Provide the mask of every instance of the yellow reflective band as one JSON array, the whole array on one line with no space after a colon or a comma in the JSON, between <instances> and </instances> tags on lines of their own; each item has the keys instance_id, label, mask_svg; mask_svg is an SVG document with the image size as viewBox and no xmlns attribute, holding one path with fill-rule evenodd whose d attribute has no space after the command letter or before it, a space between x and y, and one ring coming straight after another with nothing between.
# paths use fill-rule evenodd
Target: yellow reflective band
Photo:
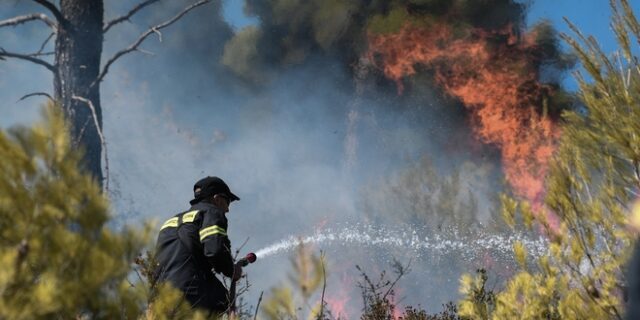
<instances>
[{"instance_id":1,"label":"yellow reflective band","mask_svg":"<svg viewBox=\"0 0 640 320\"><path fill-rule=\"evenodd\" d=\"M197 210L196 210L185 213L184 216L183 214L182 221L184 223L188 223L186 222L192 223L195 219L196 216L198 212Z\"/></svg>"},{"instance_id":2,"label":"yellow reflective band","mask_svg":"<svg viewBox=\"0 0 640 320\"><path fill-rule=\"evenodd\" d=\"M162 226L160 230L162 230L169 227L177 227L178 225L178 217L174 217L166 221Z\"/></svg>"},{"instance_id":3,"label":"yellow reflective band","mask_svg":"<svg viewBox=\"0 0 640 320\"><path fill-rule=\"evenodd\" d=\"M226 236L226 230L216 225L215 225L202 229L199 233L201 242L206 238L213 235L218 234Z\"/></svg>"}]
</instances>

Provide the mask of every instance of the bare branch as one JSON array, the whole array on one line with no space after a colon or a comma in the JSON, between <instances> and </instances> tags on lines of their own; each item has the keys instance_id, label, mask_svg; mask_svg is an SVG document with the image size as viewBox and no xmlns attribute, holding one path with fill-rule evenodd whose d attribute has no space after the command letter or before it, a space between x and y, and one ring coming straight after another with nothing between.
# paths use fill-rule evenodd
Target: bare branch
<instances>
[{"instance_id":1,"label":"bare branch","mask_svg":"<svg viewBox=\"0 0 640 320\"><path fill-rule=\"evenodd\" d=\"M140 49L136 50L144 54L151 56L155 56L155 53L147 50L142 49L138 48Z\"/></svg>"},{"instance_id":2,"label":"bare branch","mask_svg":"<svg viewBox=\"0 0 640 320\"><path fill-rule=\"evenodd\" d=\"M25 95L18 100L17 102L23 101L24 100L30 97L37 96L44 96L51 100L52 102L56 102L55 101L52 96L45 92L36 92L32 93Z\"/></svg>"},{"instance_id":3,"label":"bare branch","mask_svg":"<svg viewBox=\"0 0 640 320\"><path fill-rule=\"evenodd\" d=\"M52 32L45 40L42 44L37 53L35 54L41 54L50 40L52 39L55 34L55 32Z\"/></svg>"},{"instance_id":4,"label":"bare branch","mask_svg":"<svg viewBox=\"0 0 640 320\"><path fill-rule=\"evenodd\" d=\"M393 281L389 283L389 286L385 294L382 296L384 300L390 294L391 294L395 286L400 279L407 274L411 265L411 261L410 259L406 266L404 266L398 261L394 261L393 265L396 270L396 277Z\"/></svg>"},{"instance_id":5,"label":"bare branch","mask_svg":"<svg viewBox=\"0 0 640 320\"><path fill-rule=\"evenodd\" d=\"M107 148L106 141L103 134L102 129L100 128L95 108L92 102L88 99L74 95L73 94L72 99L85 103L90 108L95 126L96 126L96 130L101 141L101 144L104 151L105 165L105 192L108 193L109 189L109 164Z\"/></svg>"},{"instance_id":6,"label":"bare branch","mask_svg":"<svg viewBox=\"0 0 640 320\"><path fill-rule=\"evenodd\" d=\"M256 320L257 318L257 316L260 304L262 300L264 291L261 291L261 293L258 300L255 311L254 316L254 318L252 319Z\"/></svg>"},{"instance_id":7,"label":"bare branch","mask_svg":"<svg viewBox=\"0 0 640 320\"><path fill-rule=\"evenodd\" d=\"M147 37L154 33L159 33L159 30L163 29L171 25L182 18L184 16L190 11L198 7L208 3L213 0L201 0L185 8L179 13L172 18L147 30L133 43L128 47L118 52L107 61L104 67L101 72L97 78L92 84L93 86L101 82L104 78L108 72L111 65L123 56L127 54L135 51L139 51L138 47L145 41Z\"/></svg>"},{"instance_id":8,"label":"bare branch","mask_svg":"<svg viewBox=\"0 0 640 320\"><path fill-rule=\"evenodd\" d=\"M91 119L89 118L87 118L80 131L78 135L73 142L74 147L79 145L80 141L82 138L87 127L87 126Z\"/></svg>"},{"instance_id":9,"label":"bare branch","mask_svg":"<svg viewBox=\"0 0 640 320\"><path fill-rule=\"evenodd\" d=\"M128 13L124 15L106 22L103 28L103 33L107 33L109 29L117 24L118 24L125 21L129 21L129 19L139 11L145 7L161 0L147 0L140 3L131 9Z\"/></svg>"},{"instance_id":10,"label":"bare branch","mask_svg":"<svg viewBox=\"0 0 640 320\"><path fill-rule=\"evenodd\" d=\"M249 282L248 277L247 275L243 275L244 283L244 284L236 294L236 297L239 297L244 294L250 290L251 286ZM243 305L242 303L241 306Z\"/></svg>"},{"instance_id":11,"label":"bare branch","mask_svg":"<svg viewBox=\"0 0 640 320\"><path fill-rule=\"evenodd\" d=\"M28 54L30 55L28 56L35 57L50 56L55 55L55 52L51 51L52 52L40 52L42 53L37 52L32 54Z\"/></svg>"},{"instance_id":12,"label":"bare branch","mask_svg":"<svg viewBox=\"0 0 640 320\"><path fill-rule=\"evenodd\" d=\"M163 40L162 35L161 31L160 33L157 29L151 29L153 32L157 34L159 42L162 42Z\"/></svg>"},{"instance_id":13,"label":"bare branch","mask_svg":"<svg viewBox=\"0 0 640 320\"><path fill-rule=\"evenodd\" d=\"M0 60L5 60L1 58L12 58L24 60L43 66L51 71L55 73L56 72L56 68L51 64L41 59L35 57L31 55L22 54L10 52L5 51L4 49L0 48Z\"/></svg>"},{"instance_id":14,"label":"bare branch","mask_svg":"<svg viewBox=\"0 0 640 320\"><path fill-rule=\"evenodd\" d=\"M234 261L238 259L237 258L240 252L243 248L248 242L250 238L251 237L247 237L243 243L236 249L235 256L233 257Z\"/></svg>"},{"instance_id":15,"label":"bare branch","mask_svg":"<svg viewBox=\"0 0 640 320\"><path fill-rule=\"evenodd\" d=\"M322 267L323 277L323 286L321 295L320 308L319 315L319 319L324 319L324 309L325 301L326 281L325 258L324 253L324 252L321 251L320 258L321 263Z\"/></svg>"},{"instance_id":16,"label":"bare branch","mask_svg":"<svg viewBox=\"0 0 640 320\"><path fill-rule=\"evenodd\" d=\"M57 30L57 23L53 21L46 15L42 13L33 13L31 14L25 15L12 18L0 21L0 27L12 26L16 26L30 21L38 20L42 21L50 27L56 32Z\"/></svg>"}]
</instances>

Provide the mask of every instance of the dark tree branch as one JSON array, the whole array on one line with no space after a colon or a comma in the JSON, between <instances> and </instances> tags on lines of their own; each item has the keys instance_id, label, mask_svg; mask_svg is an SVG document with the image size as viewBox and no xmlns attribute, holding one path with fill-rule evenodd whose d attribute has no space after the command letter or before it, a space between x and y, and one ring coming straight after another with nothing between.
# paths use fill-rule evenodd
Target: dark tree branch
<instances>
[{"instance_id":1,"label":"dark tree branch","mask_svg":"<svg viewBox=\"0 0 640 320\"><path fill-rule=\"evenodd\" d=\"M51 71L55 73L56 72L56 68L51 64L41 59L35 57L31 55L22 54L10 52L5 51L4 49L0 48L0 59L5 58L12 58L24 60L43 66Z\"/></svg>"},{"instance_id":2,"label":"dark tree branch","mask_svg":"<svg viewBox=\"0 0 640 320\"><path fill-rule=\"evenodd\" d=\"M91 121L91 119L89 118L87 118L87 122L86 120L80 129L80 133L78 133L78 136L74 139L73 144L74 149L76 147L80 144L80 141L84 135L85 130L87 130L87 126L89 125L89 121Z\"/></svg>"},{"instance_id":3,"label":"dark tree branch","mask_svg":"<svg viewBox=\"0 0 640 320\"><path fill-rule=\"evenodd\" d=\"M105 23L103 29L103 33L107 33L109 29L117 24L118 24L125 21L129 21L129 19L139 11L148 6L156 2L161 1L159 0L147 0L140 3L131 9L127 14L111 20Z\"/></svg>"},{"instance_id":4,"label":"dark tree branch","mask_svg":"<svg viewBox=\"0 0 640 320\"><path fill-rule=\"evenodd\" d=\"M255 311L253 320L256 320L257 318L257 316L260 304L262 300L264 291L261 291L261 293L258 300Z\"/></svg>"},{"instance_id":5,"label":"dark tree branch","mask_svg":"<svg viewBox=\"0 0 640 320\"><path fill-rule=\"evenodd\" d=\"M57 23L53 21L46 15L42 13L33 13L31 14L25 15L12 18L0 21L0 28L8 26L15 26L31 21L38 20L42 21L50 27L56 32L57 28Z\"/></svg>"},{"instance_id":6,"label":"dark tree branch","mask_svg":"<svg viewBox=\"0 0 640 320\"><path fill-rule=\"evenodd\" d=\"M398 261L394 261L393 267L396 269L396 277L393 282L391 282L388 288L388 289L382 297L384 299L392 292L394 288L397 283L403 276L407 274L411 265L411 261L410 259L408 263L405 267Z\"/></svg>"},{"instance_id":7,"label":"dark tree branch","mask_svg":"<svg viewBox=\"0 0 640 320\"><path fill-rule=\"evenodd\" d=\"M29 56L34 57L50 56L55 55L55 52L51 51L53 52L38 52L31 54L29 54Z\"/></svg>"},{"instance_id":8,"label":"dark tree branch","mask_svg":"<svg viewBox=\"0 0 640 320\"><path fill-rule=\"evenodd\" d=\"M52 102L56 102L55 101L51 95L45 92L36 92L32 93L25 95L22 97L16 102L18 102L22 101L30 97L37 96L44 96L51 100Z\"/></svg>"},{"instance_id":9,"label":"dark tree branch","mask_svg":"<svg viewBox=\"0 0 640 320\"><path fill-rule=\"evenodd\" d=\"M325 265L324 254L321 250L320 259L322 267L323 277L323 286L321 296L319 316L318 318L320 319L324 319L325 292L326 290L326 274Z\"/></svg>"},{"instance_id":10,"label":"dark tree branch","mask_svg":"<svg viewBox=\"0 0 640 320\"><path fill-rule=\"evenodd\" d=\"M158 33L159 35L159 30L163 29L171 25L182 18L184 16L190 11L198 7L208 3L213 0L201 0L185 8L179 13L172 18L147 30L146 32L142 33L138 39L128 47L118 52L111 57L106 63L104 67L97 78L92 84L91 87L101 82L104 78L108 72L111 65L123 56L127 54L135 51L139 51L138 47L145 41L147 37L154 33Z\"/></svg>"},{"instance_id":11,"label":"dark tree branch","mask_svg":"<svg viewBox=\"0 0 640 320\"><path fill-rule=\"evenodd\" d=\"M73 143L74 147L78 146L80 144L80 140L81 140L87 127L89 122L92 119L88 118L87 118L75 140Z\"/></svg>"},{"instance_id":12,"label":"dark tree branch","mask_svg":"<svg viewBox=\"0 0 640 320\"><path fill-rule=\"evenodd\" d=\"M32 0L35 2L43 6L50 11L55 17L59 23L61 23L65 21L65 20L62 14L54 4L46 0Z\"/></svg>"},{"instance_id":13,"label":"dark tree branch","mask_svg":"<svg viewBox=\"0 0 640 320\"><path fill-rule=\"evenodd\" d=\"M106 141L101 128L99 124L95 107L92 102L88 99L74 95L73 94L72 99L85 103L90 108L95 126L96 126L96 130L100 139L102 147L104 151L105 167L105 193L109 193L109 162Z\"/></svg>"},{"instance_id":14,"label":"dark tree branch","mask_svg":"<svg viewBox=\"0 0 640 320\"><path fill-rule=\"evenodd\" d=\"M238 256L240 252L243 248L248 242L250 238L248 236L243 243L236 249L235 254L233 258L234 261L236 261Z\"/></svg>"},{"instance_id":15,"label":"dark tree branch","mask_svg":"<svg viewBox=\"0 0 640 320\"><path fill-rule=\"evenodd\" d=\"M45 40L42 44L37 53L36 54L36 55L40 55L44 50L46 46L53 37L55 34L55 32L52 32Z\"/></svg>"}]
</instances>

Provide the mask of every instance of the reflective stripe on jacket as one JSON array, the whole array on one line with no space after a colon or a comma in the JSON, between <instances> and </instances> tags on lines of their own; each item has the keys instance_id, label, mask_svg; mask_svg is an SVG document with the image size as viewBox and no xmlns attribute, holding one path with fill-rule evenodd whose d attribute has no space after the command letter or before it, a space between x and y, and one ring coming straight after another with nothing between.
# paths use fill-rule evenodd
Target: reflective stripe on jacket
<instances>
[{"instance_id":1,"label":"reflective stripe on jacket","mask_svg":"<svg viewBox=\"0 0 640 320\"><path fill-rule=\"evenodd\" d=\"M224 311L227 306L227 292L223 285L213 274L212 269L228 277L232 277L234 269L229 240L227 236L228 224L224 212L210 203L201 202L194 205L187 211L179 214L165 221L160 228L156 248L156 256L159 264L158 273L158 281L169 281L177 288L185 292L185 296L194 306L215 311Z\"/></svg>"}]
</instances>

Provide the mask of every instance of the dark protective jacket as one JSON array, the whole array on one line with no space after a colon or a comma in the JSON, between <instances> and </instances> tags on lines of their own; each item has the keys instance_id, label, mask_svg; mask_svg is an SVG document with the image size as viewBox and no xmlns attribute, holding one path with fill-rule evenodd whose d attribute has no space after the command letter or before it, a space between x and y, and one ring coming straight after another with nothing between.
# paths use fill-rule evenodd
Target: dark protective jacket
<instances>
[{"instance_id":1,"label":"dark protective jacket","mask_svg":"<svg viewBox=\"0 0 640 320\"><path fill-rule=\"evenodd\" d=\"M214 312L221 312L227 309L228 305L227 291L223 285L215 276L212 269L228 277L233 277L234 267L227 231L228 224L224 212L210 203L202 202L193 205L188 211L176 215L163 224L158 237L156 251L158 263L158 281L168 281L175 287L183 291L187 300L191 303L194 308L202 308Z\"/></svg>"}]
</instances>

